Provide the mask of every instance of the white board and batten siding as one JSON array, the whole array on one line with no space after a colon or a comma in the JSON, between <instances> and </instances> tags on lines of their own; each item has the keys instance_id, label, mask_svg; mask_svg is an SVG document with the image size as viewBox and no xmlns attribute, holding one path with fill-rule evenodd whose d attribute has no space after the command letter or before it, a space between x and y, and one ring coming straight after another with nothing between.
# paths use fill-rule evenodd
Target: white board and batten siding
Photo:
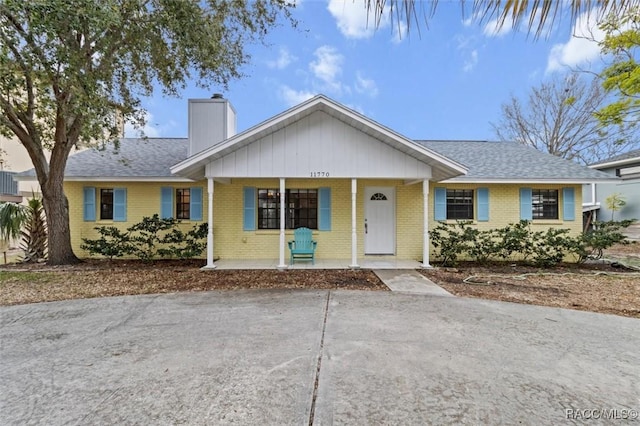
<instances>
[{"instance_id":1,"label":"white board and batten siding","mask_svg":"<svg viewBox=\"0 0 640 426\"><path fill-rule=\"evenodd\" d=\"M206 168L206 176L211 177L232 178L251 177L319 178L323 177L338 178L365 178L429 179L431 175L431 166L398 150L383 142L321 111L316 111L311 114L291 124L209 163Z\"/></svg>"}]
</instances>

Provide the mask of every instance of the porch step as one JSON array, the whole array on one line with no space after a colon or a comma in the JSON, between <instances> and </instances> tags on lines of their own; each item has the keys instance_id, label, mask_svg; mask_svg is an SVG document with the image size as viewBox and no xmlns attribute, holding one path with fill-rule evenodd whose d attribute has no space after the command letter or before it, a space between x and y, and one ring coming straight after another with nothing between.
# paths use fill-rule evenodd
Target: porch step
<instances>
[{"instance_id":1,"label":"porch step","mask_svg":"<svg viewBox=\"0 0 640 426\"><path fill-rule=\"evenodd\" d=\"M412 270L375 269L373 271L391 291L412 294L423 294L439 296L454 296L442 288L416 271Z\"/></svg>"}]
</instances>

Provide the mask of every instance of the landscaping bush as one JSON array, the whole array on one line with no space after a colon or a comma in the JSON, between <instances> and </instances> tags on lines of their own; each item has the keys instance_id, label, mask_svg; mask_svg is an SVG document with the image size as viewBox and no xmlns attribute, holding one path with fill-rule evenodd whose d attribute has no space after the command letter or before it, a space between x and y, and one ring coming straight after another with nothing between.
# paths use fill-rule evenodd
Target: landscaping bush
<instances>
[{"instance_id":1,"label":"landscaping bush","mask_svg":"<svg viewBox=\"0 0 640 426\"><path fill-rule=\"evenodd\" d=\"M444 266L452 266L456 264L459 256L466 252L468 248L468 244L475 242L477 229L473 229L468 226L471 222L461 221L452 224L440 222L436 228L431 231L431 241L434 247L439 248L439 255Z\"/></svg>"},{"instance_id":2,"label":"landscaping bush","mask_svg":"<svg viewBox=\"0 0 640 426\"><path fill-rule=\"evenodd\" d=\"M617 221L595 222L593 228L587 232L583 233L574 248L573 253L577 257L577 262L581 263L590 258L595 259L601 259L603 255L604 250L618 243L627 244L626 236L621 233L621 230L633 224L636 220L625 220L623 221Z\"/></svg>"},{"instance_id":3,"label":"landscaping bush","mask_svg":"<svg viewBox=\"0 0 640 426\"><path fill-rule=\"evenodd\" d=\"M100 234L100 238L93 240L83 238L83 243L81 246L82 249L87 251L91 254L104 256L112 259L115 257L121 257L132 253L133 249L128 232L124 233L114 226L103 226L94 228Z\"/></svg>"},{"instance_id":4,"label":"landscaping bush","mask_svg":"<svg viewBox=\"0 0 640 426\"><path fill-rule=\"evenodd\" d=\"M130 227L124 232L113 226L95 227L101 237L93 240L84 238L81 248L93 255L99 255L111 258L132 255L140 259L147 261L158 257L187 259L200 256L206 248L206 238L208 227L207 223L197 224L185 234L178 226L182 221L171 218L167 219L162 219L156 214L151 217L145 217L139 222Z\"/></svg>"},{"instance_id":5,"label":"landscaping bush","mask_svg":"<svg viewBox=\"0 0 640 426\"><path fill-rule=\"evenodd\" d=\"M440 222L431 233L431 242L438 251L438 255L443 266L453 266L463 257L483 264L491 260L500 261L517 260L530 263L542 267L551 267L561 262L569 255L573 255L577 262L584 262L587 258L602 257L602 251L617 243L624 243L626 237L619 231L635 221L607 222L597 222L593 230L575 237L570 235L570 229L549 228L545 231L532 231L529 221L523 220L502 228L482 231L470 226L471 222L461 221L454 223Z\"/></svg>"}]
</instances>

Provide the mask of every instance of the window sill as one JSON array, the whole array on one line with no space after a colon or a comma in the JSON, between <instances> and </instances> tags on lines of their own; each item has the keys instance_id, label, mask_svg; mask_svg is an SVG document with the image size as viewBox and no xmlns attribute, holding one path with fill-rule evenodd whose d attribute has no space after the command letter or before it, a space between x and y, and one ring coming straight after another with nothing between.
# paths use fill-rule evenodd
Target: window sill
<instances>
[{"instance_id":1,"label":"window sill","mask_svg":"<svg viewBox=\"0 0 640 426\"><path fill-rule=\"evenodd\" d=\"M279 235L281 230L277 229L275 230L266 230L246 231L243 232L252 232L256 235ZM289 235L293 236L294 232L294 230L290 229L286 229L285 231L285 235ZM318 230L313 229L315 230L312 230L312 235L317 235L319 234Z\"/></svg>"},{"instance_id":2,"label":"window sill","mask_svg":"<svg viewBox=\"0 0 640 426\"><path fill-rule=\"evenodd\" d=\"M533 225L563 225L565 222L561 220L557 219L534 219L529 222ZM576 221L572 221L570 222L574 222Z\"/></svg>"}]
</instances>

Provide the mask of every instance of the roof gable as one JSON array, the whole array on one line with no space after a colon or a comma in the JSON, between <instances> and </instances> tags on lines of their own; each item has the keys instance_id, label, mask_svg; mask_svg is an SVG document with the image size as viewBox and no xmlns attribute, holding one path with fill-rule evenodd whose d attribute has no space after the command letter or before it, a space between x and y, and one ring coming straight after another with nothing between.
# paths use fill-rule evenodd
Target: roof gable
<instances>
[{"instance_id":1,"label":"roof gable","mask_svg":"<svg viewBox=\"0 0 640 426\"><path fill-rule=\"evenodd\" d=\"M292 174L284 174L284 169L274 171L271 165L271 172L265 165L264 176L297 177L309 177L312 171L329 172L330 176L359 177L369 176L363 166L356 176L357 168L332 172L337 165L331 158L342 158L340 164L352 154L355 162L364 161L365 156L373 156L370 166L381 156L375 152L376 148L391 155L390 162L378 164L387 170L379 171L371 176L404 177L408 175L439 180L464 174L467 170L458 163L430 150L362 115L321 95L311 99L245 131L192 156L171 168L172 173L191 178L203 177L205 173L212 177L229 177L230 171L234 177L240 175L232 170L237 166L243 170L249 166L234 164L238 157L244 158L244 147L247 151L247 157L254 156L259 145L261 157L284 155L285 165L294 160L303 165ZM418 171L397 173L401 163L412 169L416 160L426 166L417 166ZM297 156L293 159L285 157L292 152L286 145L300 142L304 145L294 151ZM323 154L327 147L323 145L329 138L333 152L325 158L316 154ZM273 138L278 142L276 149L284 147L284 151L273 151ZM262 176L262 171L251 168L254 177ZM304 140L298 137L310 137L311 133L315 139ZM279 158L275 158L274 165L278 165ZM431 169L427 176L424 172L427 168ZM397 166L389 167L394 162Z\"/></svg>"}]
</instances>

